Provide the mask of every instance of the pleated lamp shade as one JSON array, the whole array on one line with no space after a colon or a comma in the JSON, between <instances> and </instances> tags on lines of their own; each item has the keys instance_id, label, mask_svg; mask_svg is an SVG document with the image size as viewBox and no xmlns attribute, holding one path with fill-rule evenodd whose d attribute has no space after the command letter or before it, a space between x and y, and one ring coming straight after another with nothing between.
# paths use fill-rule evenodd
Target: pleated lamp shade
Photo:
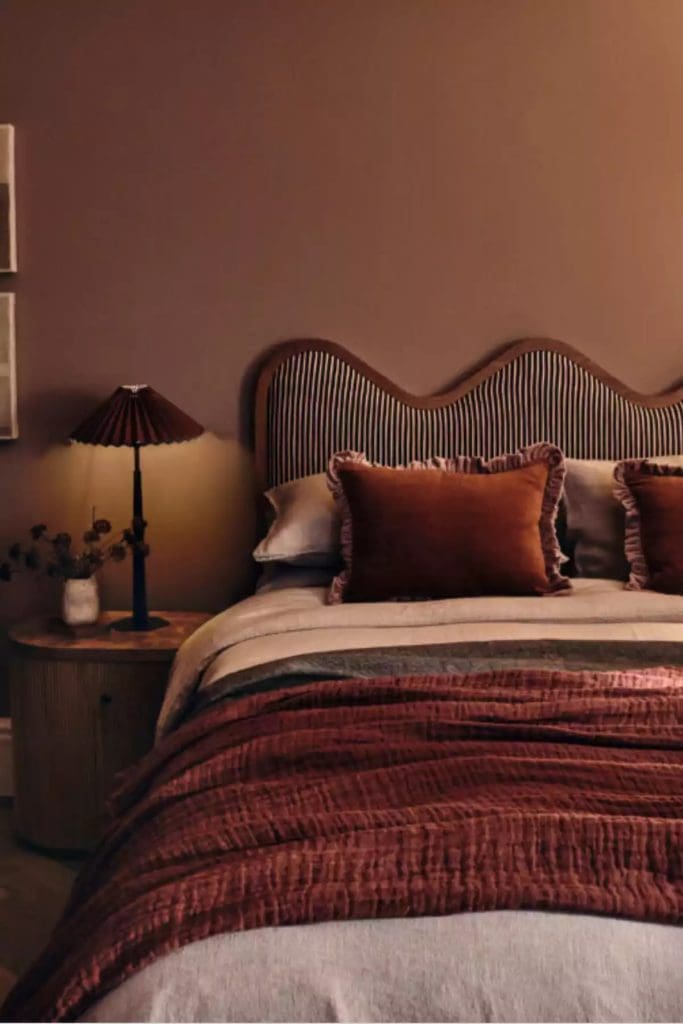
<instances>
[{"instance_id":1,"label":"pleated lamp shade","mask_svg":"<svg viewBox=\"0 0 683 1024\"><path fill-rule=\"evenodd\" d=\"M148 385L121 386L71 433L70 439L84 443L108 446L135 446L182 442L195 438L203 433L204 428L175 405Z\"/></svg>"}]
</instances>

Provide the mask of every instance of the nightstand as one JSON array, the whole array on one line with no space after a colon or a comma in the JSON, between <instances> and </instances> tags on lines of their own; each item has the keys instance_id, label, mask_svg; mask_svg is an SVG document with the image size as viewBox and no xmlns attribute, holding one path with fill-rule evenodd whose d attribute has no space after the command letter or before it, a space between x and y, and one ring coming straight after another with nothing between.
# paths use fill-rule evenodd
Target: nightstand
<instances>
[{"instance_id":1,"label":"nightstand","mask_svg":"<svg viewBox=\"0 0 683 1024\"><path fill-rule=\"evenodd\" d=\"M197 612L162 612L169 625L147 633L113 631L109 624L122 616L120 612L106 612L91 630L73 632L57 620L33 619L11 628L10 694L15 778L15 826L19 835L34 845L61 850L82 850L94 847L106 822L105 804L117 773L131 765L152 747L156 719L165 691L170 665L178 648L211 615Z\"/></svg>"}]
</instances>

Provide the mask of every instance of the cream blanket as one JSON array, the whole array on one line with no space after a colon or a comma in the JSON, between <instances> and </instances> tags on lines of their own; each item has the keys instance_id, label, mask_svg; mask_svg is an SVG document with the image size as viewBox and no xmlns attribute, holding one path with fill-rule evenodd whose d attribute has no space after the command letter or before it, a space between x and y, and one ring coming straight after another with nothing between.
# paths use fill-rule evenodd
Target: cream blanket
<instances>
[{"instance_id":1,"label":"cream blanket","mask_svg":"<svg viewBox=\"0 0 683 1024\"><path fill-rule=\"evenodd\" d=\"M167 732L179 720L195 693L234 673L281 659L313 653L413 645L432 645L479 641L528 641L532 653L534 640L636 641L683 642L683 596L625 590L623 583L611 580L576 579L572 590L545 597L489 597L417 602L327 605L323 587L299 587L257 594L224 611L205 624L183 645L175 660L158 727L159 736Z\"/></svg>"}]
</instances>

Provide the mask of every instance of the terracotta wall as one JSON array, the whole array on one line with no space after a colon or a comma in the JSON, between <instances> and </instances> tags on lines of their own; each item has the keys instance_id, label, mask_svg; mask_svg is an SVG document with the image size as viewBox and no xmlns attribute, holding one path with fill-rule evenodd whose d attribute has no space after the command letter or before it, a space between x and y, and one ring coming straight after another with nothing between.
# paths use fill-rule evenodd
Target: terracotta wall
<instances>
[{"instance_id":1,"label":"terracotta wall","mask_svg":"<svg viewBox=\"0 0 683 1024\"><path fill-rule=\"evenodd\" d=\"M145 453L152 546L151 589L155 606L219 607L247 585L253 517L242 380L263 349L283 338L313 334L339 340L411 390L432 391L504 341L535 333L569 340L635 388L659 390L681 376L683 323L683 5L679 0L93 0L5 0L0 7L0 120L16 124L20 274L0 281L17 295L21 439L0 447L0 544L37 519L76 530L92 505L122 521L128 513L129 453L67 448L59 443L85 412L120 382L150 382L210 428L214 435L187 446ZM24 583L0 590L0 618L6 622L51 597L41 587ZM127 598L128 571L117 567L106 574L106 600L121 605Z\"/></svg>"}]
</instances>

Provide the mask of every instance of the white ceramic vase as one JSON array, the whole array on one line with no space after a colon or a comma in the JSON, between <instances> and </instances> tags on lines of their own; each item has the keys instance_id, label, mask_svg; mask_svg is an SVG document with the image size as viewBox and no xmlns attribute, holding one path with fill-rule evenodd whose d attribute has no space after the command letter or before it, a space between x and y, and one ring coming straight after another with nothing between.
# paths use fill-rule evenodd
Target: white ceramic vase
<instances>
[{"instance_id":1,"label":"white ceramic vase","mask_svg":"<svg viewBox=\"0 0 683 1024\"><path fill-rule=\"evenodd\" d=\"M97 580L95 576L82 579L65 579L62 598L62 617L65 624L73 627L97 623L100 609Z\"/></svg>"}]
</instances>

